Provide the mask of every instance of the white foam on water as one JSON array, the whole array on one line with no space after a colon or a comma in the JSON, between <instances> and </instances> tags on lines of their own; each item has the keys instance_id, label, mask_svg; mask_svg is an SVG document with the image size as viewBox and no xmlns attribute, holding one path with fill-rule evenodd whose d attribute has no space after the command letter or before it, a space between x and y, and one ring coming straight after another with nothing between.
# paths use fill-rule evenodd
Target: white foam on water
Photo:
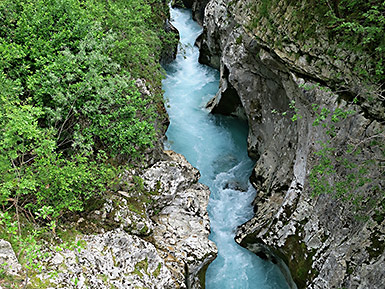
<instances>
[{"instance_id":1,"label":"white foam on water","mask_svg":"<svg viewBox=\"0 0 385 289\"><path fill-rule=\"evenodd\" d=\"M253 165L247 154L247 122L228 117L210 115L204 105L217 93L219 82L219 75L217 71L198 63L199 50L194 45L195 40L201 32L201 27L191 19L191 11L182 9L172 9L171 13L173 25L179 30L181 38L178 55L175 61L166 68L167 76L163 83L165 97L168 102L168 113L170 117L170 125L166 134L168 141L164 146L184 155L191 164L200 170L201 176L200 182L209 186L211 193L208 209L211 227L210 239L216 243L218 248L218 256L208 268L206 276L206 289L225 289L229 288L244 289L251 288L266 289L288 288L281 273L277 267L271 263L262 260L254 254L236 244L234 240L236 227L253 217L251 203L255 195L255 191L248 181Z\"/></svg>"}]
</instances>

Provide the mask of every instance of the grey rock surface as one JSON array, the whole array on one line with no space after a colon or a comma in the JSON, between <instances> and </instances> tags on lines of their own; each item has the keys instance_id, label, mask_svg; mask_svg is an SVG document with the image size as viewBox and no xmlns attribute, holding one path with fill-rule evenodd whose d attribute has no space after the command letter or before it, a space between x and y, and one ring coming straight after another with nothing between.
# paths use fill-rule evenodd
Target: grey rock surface
<instances>
[{"instance_id":1,"label":"grey rock surface","mask_svg":"<svg viewBox=\"0 0 385 289\"><path fill-rule=\"evenodd\" d=\"M384 237L385 227L383 211L385 178L383 153L385 140L384 129L384 102L378 94L363 99L357 104L332 92L337 82L344 82L348 85L339 89L360 96L359 77L351 71L355 58L349 59L343 65L325 52L327 48L338 50L334 43L330 43L323 37L307 40L312 43L311 48L292 39L277 45L278 36L292 33L291 21L295 15L289 2L282 0L268 12L274 16L276 30L270 30L266 22L249 28L253 15L249 5L260 2L246 1L211 0L205 8L204 31L198 42L201 52L200 61L220 70L220 91L208 105L213 113L236 114L241 110L245 113L249 124L248 149L250 156L256 159L256 164L250 180L258 191L254 204L255 216L238 230L236 241L261 257L274 260L280 265L291 287L306 288L382 288L385 275L384 253L385 243ZM320 151L324 152L332 170L321 177L314 168L327 169L322 167ZM331 120L332 114L341 111L356 111L350 115ZM321 194L315 196L310 181L319 186ZM339 55L346 55L347 51L338 51ZM349 180L355 174L357 181ZM291 275L285 270L287 264ZM322 117L322 108L327 117ZM359 173L357 167L365 169ZM364 59L366 55L356 55ZM317 175L312 180L311 173Z\"/></svg>"},{"instance_id":2,"label":"grey rock surface","mask_svg":"<svg viewBox=\"0 0 385 289\"><path fill-rule=\"evenodd\" d=\"M178 279L183 279L187 273L188 279L187 283L190 288L201 288L199 277L200 273L204 274L206 266L216 257L217 251L215 244L208 239L210 228L208 214L206 210L210 193L208 187L197 182L200 176L199 172L189 164L183 156L171 151L165 151L172 161L161 161L146 171L143 176L145 187L149 190L153 190L160 186L160 193L155 204L153 216L152 218L155 224L154 231L152 235L152 239L156 247L162 251L162 255L165 260L166 265L172 268L172 272L176 274Z\"/></svg>"},{"instance_id":3,"label":"grey rock surface","mask_svg":"<svg viewBox=\"0 0 385 289\"><path fill-rule=\"evenodd\" d=\"M2 239L0 239L0 268L5 270L6 273L11 275L15 275L19 274L21 269L21 265L19 263L11 245L9 242Z\"/></svg>"},{"instance_id":4,"label":"grey rock surface","mask_svg":"<svg viewBox=\"0 0 385 289\"><path fill-rule=\"evenodd\" d=\"M76 242L84 243L84 248L68 249L60 252L44 249L51 252L51 256L42 261L44 267L42 273L31 278L30 284L48 283L51 288L197 288L203 288L200 279L209 263L216 257L217 250L213 242L208 239L210 231L208 215L206 209L210 192L206 186L198 183L199 172L189 164L183 156L171 151L165 151L162 160L142 171L128 170L122 177L126 184L127 191L119 191L109 197L100 210L94 211L85 219L79 219L75 225L87 226L87 223L99 223L97 234L78 235ZM133 179L140 180L140 184L134 183Z\"/></svg>"},{"instance_id":5,"label":"grey rock surface","mask_svg":"<svg viewBox=\"0 0 385 289\"><path fill-rule=\"evenodd\" d=\"M53 254L51 258L45 261L44 273L38 275L32 280L32 284L39 279L43 282L48 281L50 288L143 288L177 288L177 282L173 280L172 275L165 265L163 260L159 255L154 245L139 238L118 229L103 234L84 236L79 239L85 243L84 249L74 250L66 250ZM53 276L49 273L55 273Z\"/></svg>"}]
</instances>

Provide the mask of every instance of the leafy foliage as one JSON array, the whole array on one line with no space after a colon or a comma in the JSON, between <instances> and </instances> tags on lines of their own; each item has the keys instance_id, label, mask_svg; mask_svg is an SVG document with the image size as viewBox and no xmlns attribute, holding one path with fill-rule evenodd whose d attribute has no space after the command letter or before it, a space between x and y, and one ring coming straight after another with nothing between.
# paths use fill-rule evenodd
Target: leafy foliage
<instances>
[{"instance_id":1,"label":"leafy foliage","mask_svg":"<svg viewBox=\"0 0 385 289\"><path fill-rule=\"evenodd\" d=\"M0 184L0 204L5 205L11 202L16 206L22 205L27 209L37 212L43 205L52 208L51 215L55 219L63 214L66 210L73 211L82 210L83 202L96 192L102 192L110 175L111 169L78 154L66 159L62 154L57 152L55 130L50 128L43 128L39 126L38 119L44 115L43 109L29 104L25 104L14 96L4 95L0 100L1 123L0 156L0 173L2 177ZM16 92L18 87L11 87L12 82L0 75L4 87L13 88Z\"/></svg>"},{"instance_id":2,"label":"leafy foliage","mask_svg":"<svg viewBox=\"0 0 385 289\"><path fill-rule=\"evenodd\" d=\"M41 120L45 127L55 128L60 150L70 146L80 153L89 153L102 146L112 155L122 154L138 156L138 152L151 145L155 135L154 127L150 123L154 121L154 111L149 107L150 100L142 98L131 77L128 68L153 64L145 59L150 50L158 51L157 47L145 47L139 43L149 40L129 26L118 27L119 33L104 30L100 22L92 20L97 11L102 10L102 5L91 1L87 7L91 12L87 13L76 0L70 1L52 1L42 0L24 3L17 10L16 27L2 36L3 70L8 78L19 81L22 89L20 97L28 100L28 104L41 108L44 114ZM149 6L143 5L144 11L141 15L135 9L130 15L123 15L137 26L144 25L150 14ZM111 13L124 11L123 2L117 1L121 6L111 5ZM127 47L137 47L137 41L140 48L141 53L137 53ZM116 47L120 47L127 51L123 58ZM124 32L128 34L124 40L118 34ZM118 22L111 15L107 20ZM5 1L3 10L7 11L7 1ZM119 17L124 17L119 13L115 13Z\"/></svg>"},{"instance_id":3,"label":"leafy foliage","mask_svg":"<svg viewBox=\"0 0 385 289\"><path fill-rule=\"evenodd\" d=\"M345 0L325 0L317 1L313 0L299 1L286 0L284 4L276 0L250 1L250 10L253 14L248 29L258 28L263 31L268 29L271 33L270 38L271 44L281 49L284 42L293 41L301 45L300 49L304 52L311 50L312 46L319 48L324 45L313 45L320 40L325 41L325 35L331 44L327 51L312 51L317 54L322 53L330 56L337 60L346 61L347 55L341 57L337 51L346 50L355 60L354 72L367 82L383 84L385 80L385 1ZM294 11L287 19L289 30L282 30L282 15L283 11ZM341 78L340 72L336 72L334 76L337 80ZM306 56L311 58L312 53Z\"/></svg>"},{"instance_id":4,"label":"leafy foliage","mask_svg":"<svg viewBox=\"0 0 385 289\"><path fill-rule=\"evenodd\" d=\"M385 192L381 191L381 179L373 179L373 176L380 175L384 173L382 161L371 154L377 150L382 158L385 154L385 146L383 141L385 136L383 131L378 131L373 135L364 139L360 142L355 144L349 142L349 141L338 144L334 141L344 120L355 114L355 111L337 108L332 112L325 107L321 108L317 105L313 105L315 116L313 126L322 126L327 136L326 141L319 141L320 149L314 152L315 163L310 172L309 181L314 196L325 194L329 194L338 199L351 202L357 211L363 210L367 207L372 206L372 198L376 195L383 199Z\"/></svg>"},{"instance_id":5,"label":"leafy foliage","mask_svg":"<svg viewBox=\"0 0 385 289\"><path fill-rule=\"evenodd\" d=\"M367 76L374 75L378 81L385 81L385 40L384 36L385 32L385 1L341 0L332 0L334 1L325 0L326 4L331 8L327 13L329 25L338 36L339 39L343 40L344 45L355 51L366 51L373 59L374 67L368 67Z\"/></svg>"},{"instance_id":6,"label":"leafy foliage","mask_svg":"<svg viewBox=\"0 0 385 289\"><path fill-rule=\"evenodd\" d=\"M108 189L112 179L116 178L118 169L114 166L119 161L140 161L144 151L153 146L157 132L155 126L158 106L162 104L161 82L162 74L158 63L165 46L172 37L164 31L163 23L168 11L167 5L161 0L131 0L127 1L77 0L2 0L0 4L0 203L0 231L6 232L11 238L16 238L21 246L19 215L23 212L32 222L31 217L48 226L50 231L54 231L61 217L68 213L83 210L87 200L97 197ZM137 78L144 79L150 93L141 93L136 84ZM17 221L13 222L9 216L16 216Z\"/></svg>"},{"instance_id":7,"label":"leafy foliage","mask_svg":"<svg viewBox=\"0 0 385 289\"><path fill-rule=\"evenodd\" d=\"M317 142L317 147L311 156L313 160L308 179L313 197L328 194L336 199L351 203L357 212L361 213L367 210L372 210L376 202L381 204L377 209L376 215L381 215L385 212L384 208L385 192L382 188L382 177L385 173L384 169L385 145L384 141L385 137L384 131L378 128L360 141L355 143L345 133L339 134L344 127L345 129L348 122L354 123L351 117L356 117L357 113L353 110L342 106L331 110L326 106L318 105L320 104L312 104L313 123L313 127L321 127L320 138ZM284 116L289 113L292 114L291 121L299 121L302 117L300 110L293 99L289 105L290 110L280 113ZM315 89L324 91L331 92L330 88L324 87L319 84L309 84L299 85L305 90L311 90ZM357 97L353 100L352 104L357 104ZM278 111L274 109L272 113L277 115ZM368 218L365 214L363 216L357 215L359 217Z\"/></svg>"},{"instance_id":8,"label":"leafy foliage","mask_svg":"<svg viewBox=\"0 0 385 289\"><path fill-rule=\"evenodd\" d=\"M61 211L59 198L68 199L67 209L80 210L81 206L77 199L87 199L87 195L99 188L98 181L105 180L99 175L106 171L94 163L98 154L129 159L140 158L141 152L152 145L156 133L154 124L156 113L154 104L159 101L159 96L142 96L131 77L145 77L146 72L152 71L151 80L159 85L161 77L158 62L162 45L161 38L164 34L159 19L155 17L150 5L145 0L115 1L40 0L36 1L7 1L0 2L0 56L1 66L0 79L3 89L1 93L1 166L4 177L2 182L4 202L15 195L35 195L33 205L38 207L45 198ZM6 181L18 179L17 185ZM77 198L70 195L77 191ZM96 187L89 186L96 181ZM152 18L157 20L150 25Z\"/></svg>"}]
</instances>

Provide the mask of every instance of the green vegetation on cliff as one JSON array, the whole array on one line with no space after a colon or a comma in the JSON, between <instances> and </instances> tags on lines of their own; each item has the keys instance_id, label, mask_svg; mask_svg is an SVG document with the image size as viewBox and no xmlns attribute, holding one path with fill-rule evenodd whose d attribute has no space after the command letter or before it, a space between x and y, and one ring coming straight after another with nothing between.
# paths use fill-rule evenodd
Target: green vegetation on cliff
<instances>
[{"instance_id":1,"label":"green vegetation on cliff","mask_svg":"<svg viewBox=\"0 0 385 289\"><path fill-rule=\"evenodd\" d=\"M160 58L176 37L164 31L164 22L168 14L167 4L160 0L131 0L127 1L77 0L2 0L0 4L0 203L0 236L9 239L20 238L20 225L18 221L21 213L31 220L35 219L42 223L49 223L53 230L62 216L69 212L82 211L88 200L100 195L109 188L110 183L117 175L117 164L124 162L137 162L141 160L144 151L153 147L159 127L156 123L161 117L162 102Z\"/></svg>"},{"instance_id":2,"label":"green vegetation on cliff","mask_svg":"<svg viewBox=\"0 0 385 289\"><path fill-rule=\"evenodd\" d=\"M279 47L288 42L293 41L301 47L300 55L305 54L309 57L314 54L319 55L324 54L340 61L353 61L355 65L354 69L356 74L371 82L383 83L385 79L385 1L343 0L324 0L320 1L308 0L304 1L278 0L261 0L248 4L253 15L249 28L251 29L264 26L273 33L269 36L272 45ZM333 78L340 79L340 74L336 73ZM341 50L347 51L351 54L341 54ZM331 44L328 48L323 47L325 43Z\"/></svg>"},{"instance_id":3,"label":"green vegetation on cliff","mask_svg":"<svg viewBox=\"0 0 385 289\"><path fill-rule=\"evenodd\" d=\"M339 97L339 101L346 100L358 111L363 111L373 120L383 121L383 109L385 74L385 1L342 0L302 1L280 0L249 1L251 21L247 23L247 30L272 47L278 56L293 64L291 68L305 79L322 82L312 87L300 87L305 91L317 90L335 92ZM356 143L349 139L341 143L336 143L336 136L346 122L348 115L350 120L354 118L354 113L346 108L340 103L338 108L331 112L324 103L313 105L313 114L315 118L313 125L323 127L324 139L317 140L319 147L313 156L317 161L311 169L309 180L314 196L328 193L339 199L352 202L357 211L363 211L374 206L373 196L378 194L380 199L384 194L378 184L379 180L368 177L375 171L383 171L384 144L383 146L384 132L379 127L367 132L368 136ZM293 122L299 119L298 109L292 104ZM380 151L379 156L369 158L370 152ZM382 203L379 209L380 214L384 212Z\"/></svg>"},{"instance_id":4,"label":"green vegetation on cliff","mask_svg":"<svg viewBox=\"0 0 385 289\"><path fill-rule=\"evenodd\" d=\"M325 14L328 27L331 36L338 40L342 40L343 45L349 48L350 50L359 52L363 51L369 54L373 61L373 65L369 65L367 71L363 70L359 71L365 77L373 76L379 81L385 81L385 1L369 1L357 0L353 1L341 0L325 0L319 2L328 7L327 13Z\"/></svg>"}]
</instances>

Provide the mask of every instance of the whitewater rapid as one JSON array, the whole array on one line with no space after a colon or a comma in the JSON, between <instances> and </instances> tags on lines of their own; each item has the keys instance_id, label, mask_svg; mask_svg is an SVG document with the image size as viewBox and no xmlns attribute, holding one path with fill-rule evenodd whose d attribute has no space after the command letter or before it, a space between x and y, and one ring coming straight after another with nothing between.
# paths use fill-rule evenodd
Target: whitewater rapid
<instances>
[{"instance_id":1,"label":"whitewater rapid","mask_svg":"<svg viewBox=\"0 0 385 289\"><path fill-rule=\"evenodd\" d=\"M201 27L191 19L191 11L182 9L171 9L172 24L179 30L181 39L176 60L166 68L167 74L166 78L163 82L168 113L170 118L170 125L166 134L167 138L166 147L184 155L188 161L200 171L201 175L200 182L207 185L211 192L208 210L210 218L211 230L210 239L214 241L218 248L218 256L208 268L206 275L206 289L225 289L229 288L244 289L250 288L267 289L288 288L279 268L271 263L263 260L234 242L234 236L237 227L252 217L253 213L251 203L255 195L255 191L248 181L249 176L253 167L253 161L247 156L247 122L230 117L210 115L205 107L206 103L216 94L219 84L219 75L216 70L198 63L199 50L193 44L201 32Z\"/></svg>"}]
</instances>

